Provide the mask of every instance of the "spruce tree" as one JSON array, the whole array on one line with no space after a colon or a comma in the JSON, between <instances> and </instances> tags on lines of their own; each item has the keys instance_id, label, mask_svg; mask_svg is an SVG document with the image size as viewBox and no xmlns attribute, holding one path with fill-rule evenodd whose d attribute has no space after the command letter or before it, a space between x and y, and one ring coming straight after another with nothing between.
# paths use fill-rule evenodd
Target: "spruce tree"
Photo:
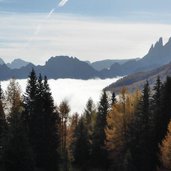
<instances>
[{"instance_id":1,"label":"spruce tree","mask_svg":"<svg viewBox=\"0 0 171 171\"><path fill-rule=\"evenodd\" d=\"M53 99L50 90L48 82L47 77L45 76L43 81L41 74L40 73L38 78L37 80L36 74L34 70L32 70L28 79L28 84L26 90L25 101L25 105L28 117L29 132L30 137L30 141L32 145L34 153L36 165L39 168L49 171L58 169L58 161L59 157L57 152L59 147L59 134L58 130L59 114L53 109L55 109Z\"/></svg>"},{"instance_id":2,"label":"spruce tree","mask_svg":"<svg viewBox=\"0 0 171 171\"><path fill-rule=\"evenodd\" d=\"M3 92L1 87L1 83L0 86L0 166L1 168L2 158L4 147L4 143L5 143L4 141L7 130L7 126L6 117L4 112L3 99Z\"/></svg>"},{"instance_id":3,"label":"spruce tree","mask_svg":"<svg viewBox=\"0 0 171 171\"><path fill-rule=\"evenodd\" d=\"M74 160L76 165L82 170L87 170L89 166L87 161L89 160L89 144L87 134L87 130L84 123L84 119L85 118L81 117L78 123L75 133L76 143L75 141L74 156Z\"/></svg>"},{"instance_id":4,"label":"spruce tree","mask_svg":"<svg viewBox=\"0 0 171 171\"><path fill-rule=\"evenodd\" d=\"M161 139L164 138L167 132L168 125L170 121L171 117L171 104L170 106L171 102L171 77L167 77L165 82L164 83L162 87L162 113L163 117L162 118L162 124L160 132L161 136Z\"/></svg>"},{"instance_id":5,"label":"spruce tree","mask_svg":"<svg viewBox=\"0 0 171 171\"><path fill-rule=\"evenodd\" d=\"M24 96L24 103L25 113L24 111L25 117L25 123L28 128L29 138L31 144L34 152L36 148L36 142L35 140L37 135L36 134L37 121L36 112L36 104L37 86L37 77L35 72L33 68L28 77L27 85L26 88L26 92ZM36 159L36 153L35 155L35 161Z\"/></svg>"},{"instance_id":6,"label":"spruce tree","mask_svg":"<svg viewBox=\"0 0 171 171\"><path fill-rule=\"evenodd\" d=\"M109 106L108 99L106 92L104 91L100 100L99 106L98 109L96 123L93 135L92 150L91 158L92 162L92 166L93 165L95 166L93 167L102 168L106 169L108 165L107 160L107 152L105 148L105 143L106 139L105 128L107 124L106 120L107 114L109 110Z\"/></svg>"},{"instance_id":7,"label":"spruce tree","mask_svg":"<svg viewBox=\"0 0 171 171\"><path fill-rule=\"evenodd\" d=\"M115 92L112 93L111 106L115 104L116 102L116 96Z\"/></svg>"},{"instance_id":8,"label":"spruce tree","mask_svg":"<svg viewBox=\"0 0 171 171\"><path fill-rule=\"evenodd\" d=\"M21 96L19 87L15 80L11 80L9 85L7 89L7 97L8 105L10 106L9 110L8 119L8 132L5 138L6 143L5 146L3 153L3 158L5 169L5 171L12 171L10 170L17 171L24 171L22 170L29 171L33 171L34 169L33 153L30 145L26 128L23 118L23 114L24 108L23 108Z\"/></svg>"},{"instance_id":9,"label":"spruce tree","mask_svg":"<svg viewBox=\"0 0 171 171\"><path fill-rule=\"evenodd\" d=\"M158 157L160 152L159 145L161 144L163 137L163 130L160 128L162 128L164 123L163 122L165 116L163 115L162 108L162 100L161 96L162 90L162 84L160 80L160 77L158 77L155 84L153 89L154 93L152 97L151 107L152 113L151 122L150 124L152 129L151 130L151 136L152 142L151 149L153 149L153 161L150 162L154 162L154 165L159 165L159 157Z\"/></svg>"},{"instance_id":10,"label":"spruce tree","mask_svg":"<svg viewBox=\"0 0 171 171\"><path fill-rule=\"evenodd\" d=\"M59 117L59 113L57 112L55 112L54 101L51 94L48 82L46 75L44 78L43 89L44 87L43 94L43 99L44 107L45 119L44 117L45 123L45 145L44 149L46 149L46 169L47 171L51 171L58 170L59 156L58 151L60 143L59 130L58 131Z\"/></svg>"},{"instance_id":11,"label":"spruce tree","mask_svg":"<svg viewBox=\"0 0 171 171\"><path fill-rule=\"evenodd\" d=\"M150 103L150 90L148 82L144 85L143 93L142 91L142 97L140 101L136 112L135 113L135 117L134 121L131 126L132 131L131 132L131 137L132 137L130 141L129 146L132 158L132 161L135 168L135 170L144 171L144 170L149 171L155 171L156 169L156 167L153 161L154 153L152 146L153 145L151 135L151 116L152 118Z\"/></svg>"},{"instance_id":12,"label":"spruce tree","mask_svg":"<svg viewBox=\"0 0 171 171\"><path fill-rule=\"evenodd\" d=\"M46 145L45 138L46 140L45 127L45 113L44 109L45 105L43 99L43 90L44 90L42 77L41 74L40 74L37 81L37 87L35 99L35 105L33 118L31 122L33 122L34 126L34 133L32 133L33 139L34 144L33 145L34 152L36 157L36 161L37 167L41 168L45 168L46 160Z\"/></svg>"}]
</instances>

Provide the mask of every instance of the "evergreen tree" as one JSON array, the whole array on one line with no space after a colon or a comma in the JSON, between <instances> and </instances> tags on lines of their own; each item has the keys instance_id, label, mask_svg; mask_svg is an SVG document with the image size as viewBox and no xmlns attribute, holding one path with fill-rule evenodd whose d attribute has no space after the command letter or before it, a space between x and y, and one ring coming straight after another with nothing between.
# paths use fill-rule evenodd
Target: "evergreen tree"
<instances>
[{"instance_id":1,"label":"evergreen tree","mask_svg":"<svg viewBox=\"0 0 171 171\"><path fill-rule=\"evenodd\" d=\"M1 83L0 85L0 164L2 161L2 157L4 146L4 142L5 144L4 140L7 130L7 126L6 117L4 112L3 99L3 92L1 87Z\"/></svg>"},{"instance_id":2,"label":"evergreen tree","mask_svg":"<svg viewBox=\"0 0 171 171\"><path fill-rule=\"evenodd\" d=\"M31 102L28 106L31 110L30 115L29 127L30 133L30 138L35 156L36 166L39 168L45 168L46 161L45 150L47 150L43 147L45 147L45 127L44 110L43 91L43 83L41 74L40 73L38 80L37 80L35 90L34 88L35 95L32 94L29 94ZM33 86L35 86L35 84L31 85L28 85L32 91L33 89L32 85ZM33 79L32 77L31 79ZM31 91L29 92L31 93Z\"/></svg>"},{"instance_id":3,"label":"evergreen tree","mask_svg":"<svg viewBox=\"0 0 171 171\"><path fill-rule=\"evenodd\" d=\"M35 162L37 165L36 160L36 156L35 152L36 146L37 130L36 131L38 119L37 120L36 111L37 104L36 104L37 86L37 77L35 72L33 68L28 77L27 85L26 88L26 92L24 96L24 103L25 113L24 111L25 117L25 125L27 126L29 135L29 140L32 146L33 151L34 151Z\"/></svg>"},{"instance_id":4,"label":"evergreen tree","mask_svg":"<svg viewBox=\"0 0 171 171\"><path fill-rule=\"evenodd\" d=\"M55 112L54 101L51 94L48 82L46 75L44 78L43 89L44 87L43 94L43 99L45 118L44 117L45 123L45 144L44 148L46 153L46 169L47 171L51 171L58 170L59 155L58 152L59 147L60 143L59 132L58 128L59 120L59 113L57 112Z\"/></svg>"},{"instance_id":5,"label":"evergreen tree","mask_svg":"<svg viewBox=\"0 0 171 171\"><path fill-rule=\"evenodd\" d=\"M111 106L115 104L116 102L116 95L114 91L112 94L112 97L111 102L112 100L111 105Z\"/></svg>"},{"instance_id":6,"label":"evergreen tree","mask_svg":"<svg viewBox=\"0 0 171 171\"><path fill-rule=\"evenodd\" d=\"M164 123L163 124L164 116L162 110L162 97L161 99L162 84L159 77L158 77L155 84L153 89L154 93L152 97L152 107L151 105L152 113L151 122L150 124L152 128L151 132L151 136L152 142L151 149L153 149L153 153L154 157L153 156L153 161L150 162L154 162L154 163L156 166L159 165L159 159L158 157L160 152L159 145L160 144L161 144L163 137L163 130L160 128L162 128Z\"/></svg>"},{"instance_id":7,"label":"evergreen tree","mask_svg":"<svg viewBox=\"0 0 171 171\"><path fill-rule=\"evenodd\" d=\"M59 147L59 134L58 130L59 114L53 109L55 109L53 100L48 83L47 77L45 76L43 81L41 74L39 75L38 80L35 73L33 69L29 77L28 82L27 89L26 87L25 104L26 110L28 114L28 124L30 136L30 141L32 145L35 157L36 165L39 168L49 171L58 169L58 161L59 157L57 152Z\"/></svg>"},{"instance_id":8,"label":"evergreen tree","mask_svg":"<svg viewBox=\"0 0 171 171\"><path fill-rule=\"evenodd\" d=\"M7 97L8 105L10 106L9 110L8 119L8 133L5 140L6 144L4 150L3 159L5 167L5 171L12 171L10 170L17 171L24 171L22 170L28 171L32 171L34 170L34 166L32 150L29 141L25 125L23 118L23 112L24 108L23 107L21 98L20 89L18 84L14 79L12 80L11 80L9 85L7 89Z\"/></svg>"},{"instance_id":9,"label":"evergreen tree","mask_svg":"<svg viewBox=\"0 0 171 171\"><path fill-rule=\"evenodd\" d=\"M161 109L162 113L163 116L161 120L162 124L160 130L160 135L161 139L164 138L167 132L168 125L170 121L171 117L171 104L170 106L171 102L171 77L167 77L165 82L163 86L162 87L162 108L161 106L162 110Z\"/></svg>"},{"instance_id":10,"label":"evergreen tree","mask_svg":"<svg viewBox=\"0 0 171 171\"><path fill-rule=\"evenodd\" d=\"M106 169L108 165L107 160L107 152L105 148L106 136L105 132L105 128L107 124L106 120L107 114L109 110L109 105L106 92L104 91L100 100L100 103L98 109L96 123L93 135L92 150L91 158L92 162L92 166L93 165L95 166L93 167L102 168Z\"/></svg>"},{"instance_id":11,"label":"evergreen tree","mask_svg":"<svg viewBox=\"0 0 171 171\"><path fill-rule=\"evenodd\" d=\"M151 137L151 118L152 116L150 108L150 90L148 82L144 85L144 88L142 94L142 98L139 103L137 111L135 113L135 117L134 121L131 126L132 131L131 134L130 138L131 138L129 145L130 150L132 157L133 165L135 166L135 170L144 171L144 170L149 171L154 171L156 170L156 166L154 162L153 163L154 157L154 152L152 147L153 143L153 139Z\"/></svg>"},{"instance_id":12,"label":"evergreen tree","mask_svg":"<svg viewBox=\"0 0 171 171\"><path fill-rule=\"evenodd\" d=\"M87 136L87 130L84 123L84 119L83 117L79 119L78 125L76 129L75 135L76 139L74 151L74 157L75 161L74 159L76 165L82 170L87 170L89 166L88 167L88 162L87 162L89 159L89 144Z\"/></svg>"}]
</instances>

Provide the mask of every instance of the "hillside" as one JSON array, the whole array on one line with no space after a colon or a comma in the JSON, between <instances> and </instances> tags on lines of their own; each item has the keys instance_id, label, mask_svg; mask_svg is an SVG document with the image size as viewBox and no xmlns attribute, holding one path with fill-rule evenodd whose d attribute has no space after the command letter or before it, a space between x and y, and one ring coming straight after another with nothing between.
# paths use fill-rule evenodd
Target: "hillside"
<instances>
[{"instance_id":1,"label":"hillside","mask_svg":"<svg viewBox=\"0 0 171 171\"><path fill-rule=\"evenodd\" d=\"M153 70L145 72L140 72L129 75L119 80L115 83L113 83L107 87L106 86L105 90L113 92L113 91L118 92L122 87L126 87L131 92L137 89L138 88L142 89L143 86L147 80L148 80L151 87L153 86L158 76L159 76L162 82L164 82L167 76L171 76L171 63L168 64Z\"/></svg>"}]
</instances>

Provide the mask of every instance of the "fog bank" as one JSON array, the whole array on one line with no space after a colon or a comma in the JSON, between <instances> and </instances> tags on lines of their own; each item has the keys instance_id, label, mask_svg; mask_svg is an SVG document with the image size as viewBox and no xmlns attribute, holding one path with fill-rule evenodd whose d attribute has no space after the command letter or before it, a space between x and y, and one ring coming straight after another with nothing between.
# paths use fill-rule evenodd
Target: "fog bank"
<instances>
[{"instance_id":1,"label":"fog bank","mask_svg":"<svg viewBox=\"0 0 171 171\"><path fill-rule=\"evenodd\" d=\"M101 96L102 89L112 83L119 79L120 78L114 78L110 79L103 79L105 80L97 79L84 80L70 79L59 79L55 80L53 79L49 80L49 84L51 89L52 95L54 99L55 103L55 105L59 105L62 100L67 100L71 108L71 110L70 114L77 112L80 114L83 112L88 99L91 97L96 105L97 104L98 104L100 96ZM21 80L17 80L19 83L21 87L22 92L24 93L26 88L27 80L25 79ZM9 82L10 81L3 81L1 82L2 88L5 91Z\"/></svg>"}]
</instances>

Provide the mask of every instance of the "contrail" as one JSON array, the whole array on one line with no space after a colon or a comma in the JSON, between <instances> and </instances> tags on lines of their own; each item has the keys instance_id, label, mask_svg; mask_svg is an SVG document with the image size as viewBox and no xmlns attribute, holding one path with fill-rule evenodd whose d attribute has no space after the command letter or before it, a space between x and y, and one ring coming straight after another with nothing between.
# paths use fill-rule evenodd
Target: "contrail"
<instances>
[{"instance_id":1,"label":"contrail","mask_svg":"<svg viewBox=\"0 0 171 171\"><path fill-rule=\"evenodd\" d=\"M37 26L34 32L32 37L29 37L31 38L27 41L26 48L30 42L32 42L36 35L37 36L38 35L43 25L43 23L41 23L38 25ZM54 7L52 10L51 8L51 10L48 14L47 16L46 14L46 17L44 19L45 22L49 17L50 19L50 16L54 13L55 9Z\"/></svg>"},{"instance_id":2,"label":"contrail","mask_svg":"<svg viewBox=\"0 0 171 171\"><path fill-rule=\"evenodd\" d=\"M58 7L62 7L69 1L67 0L61 0L59 4L58 3Z\"/></svg>"},{"instance_id":3,"label":"contrail","mask_svg":"<svg viewBox=\"0 0 171 171\"><path fill-rule=\"evenodd\" d=\"M50 18L50 16L54 13L55 9L56 8L53 8L46 17L46 19Z\"/></svg>"},{"instance_id":4,"label":"contrail","mask_svg":"<svg viewBox=\"0 0 171 171\"><path fill-rule=\"evenodd\" d=\"M46 15L45 19L44 17L44 21L45 21L50 18L53 13L54 13L58 6L59 9L59 7L63 7L69 0L62 0L58 3L57 7L56 7L52 9L51 10L48 14L49 15ZM32 37L30 37L30 38L27 42L24 48L26 48L29 44L29 43L33 41L36 35L38 35L43 25L43 23L42 23L38 25L37 24L36 30L34 32Z\"/></svg>"}]
</instances>

